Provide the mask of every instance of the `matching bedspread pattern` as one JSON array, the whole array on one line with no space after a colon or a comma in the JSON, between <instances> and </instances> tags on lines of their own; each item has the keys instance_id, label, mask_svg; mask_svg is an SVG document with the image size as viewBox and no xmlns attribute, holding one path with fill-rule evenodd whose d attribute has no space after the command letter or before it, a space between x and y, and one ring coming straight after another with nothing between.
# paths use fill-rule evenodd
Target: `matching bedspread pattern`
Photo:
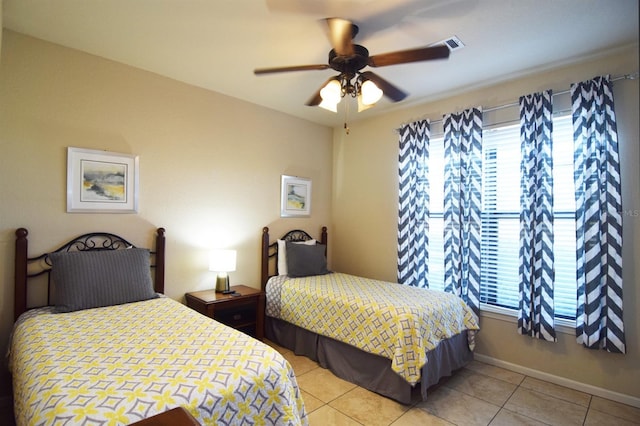
<instances>
[{"instance_id":1,"label":"matching bedspread pattern","mask_svg":"<svg viewBox=\"0 0 640 426\"><path fill-rule=\"evenodd\" d=\"M477 316L461 299L449 293L400 285L339 273L330 274L296 278L281 276L271 278L267 285L267 316L278 318L313 332L347 343L364 351L388 358L392 361L392 369L412 385L420 380L421 368L426 362L426 351L434 349L441 340L454 336L466 330L479 330Z\"/></svg>"},{"instance_id":2,"label":"matching bedspread pattern","mask_svg":"<svg viewBox=\"0 0 640 426\"><path fill-rule=\"evenodd\" d=\"M16 323L10 350L10 366L14 380L15 413L18 425L83 424L124 425L182 405L203 425L224 424L266 424L289 425L307 424L306 413L293 370L286 360L272 348L237 331L209 319L169 298L163 297L146 301L60 314L44 309L26 312Z\"/></svg>"}]
</instances>

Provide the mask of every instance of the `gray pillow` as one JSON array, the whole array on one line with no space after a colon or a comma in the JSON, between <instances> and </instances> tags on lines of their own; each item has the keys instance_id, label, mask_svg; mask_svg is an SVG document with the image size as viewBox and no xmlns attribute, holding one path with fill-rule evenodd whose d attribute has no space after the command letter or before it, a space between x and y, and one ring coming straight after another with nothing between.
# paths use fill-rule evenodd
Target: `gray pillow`
<instances>
[{"instance_id":1,"label":"gray pillow","mask_svg":"<svg viewBox=\"0 0 640 426\"><path fill-rule=\"evenodd\" d=\"M327 266L327 262L325 254L325 244L308 245L298 244L287 242L286 245L288 277L302 277L314 275L321 275L329 273Z\"/></svg>"},{"instance_id":2,"label":"gray pillow","mask_svg":"<svg viewBox=\"0 0 640 426\"><path fill-rule=\"evenodd\" d=\"M61 252L48 254L52 264L52 277L55 287L55 304L58 312L70 312L85 309L121 304L145 300L158 297L153 288L150 270L150 253L148 249L134 248L119 250Z\"/></svg>"}]
</instances>

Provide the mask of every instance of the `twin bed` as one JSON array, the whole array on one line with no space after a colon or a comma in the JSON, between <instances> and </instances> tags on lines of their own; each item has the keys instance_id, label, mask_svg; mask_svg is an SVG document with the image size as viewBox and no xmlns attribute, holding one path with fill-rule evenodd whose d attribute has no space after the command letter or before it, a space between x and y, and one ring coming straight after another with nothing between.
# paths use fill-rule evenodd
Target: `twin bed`
<instances>
[{"instance_id":1,"label":"twin bed","mask_svg":"<svg viewBox=\"0 0 640 426\"><path fill-rule=\"evenodd\" d=\"M137 248L119 236L105 233L86 234L66 243L53 252L28 258L28 231L21 228L16 233L15 284L15 324L9 353L14 390L14 412L17 425L54 424L95 424L126 425L179 406L185 407L201 424L269 424L298 425L307 423L306 413L294 373L287 361L274 349L242 333L203 316L178 302L161 295L164 289L164 228L157 229L155 252ZM37 284L39 276L48 289L48 306L27 310L28 284Z\"/></svg>"},{"instance_id":2,"label":"twin bed","mask_svg":"<svg viewBox=\"0 0 640 426\"><path fill-rule=\"evenodd\" d=\"M426 400L428 387L473 360L473 339L475 331L479 329L477 316L462 300L452 294L389 283L328 271L326 265L327 229L323 227L318 241L302 230L290 231L276 241L270 241L269 230L265 226L262 237L262 287L267 295L265 336L270 340L314 360L341 378L405 404L411 403L413 389L420 389L419 398Z\"/></svg>"},{"instance_id":3,"label":"twin bed","mask_svg":"<svg viewBox=\"0 0 640 426\"><path fill-rule=\"evenodd\" d=\"M154 251L138 248L120 236L107 233L86 234L67 242L52 252L29 258L26 228L16 230L15 283L15 322L9 353L9 363L14 385L14 411L18 425L47 424L101 424L126 425L182 405L202 424L307 424L307 415L292 367L277 351L259 341L208 318L164 296L165 229L156 230ZM472 360L473 334L478 328L477 316L458 298L448 294L376 281L328 271L326 261L327 228L323 228L318 241L302 230L290 231L276 241L271 241L267 227L262 232L261 284L267 295L265 337L313 360L344 379L405 404L411 404L413 389L420 389L419 397L426 400L428 388ZM45 283L46 301L43 307L27 309L34 301L27 288Z\"/></svg>"}]
</instances>

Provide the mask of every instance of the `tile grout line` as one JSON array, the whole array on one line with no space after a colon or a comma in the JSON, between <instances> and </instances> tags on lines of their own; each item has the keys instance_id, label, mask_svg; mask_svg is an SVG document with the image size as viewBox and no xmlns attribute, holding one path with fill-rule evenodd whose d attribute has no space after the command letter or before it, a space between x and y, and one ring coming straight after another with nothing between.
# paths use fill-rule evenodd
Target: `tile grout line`
<instances>
[{"instance_id":1,"label":"tile grout line","mask_svg":"<svg viewBox=\"0 0 640 426\"><path fill-rule=\"evenodd\" d=\"M593 401L593 395L590 395L589 402L587 408L587 410L585 414L585 417L582 424L585 425L586 421L587 417L588 419L589 411L591 410L591 406Z\"/></svg>"},{"instance_id":2,"label":"tile grout line","mask_svg":"<svg viewBox=\"0 0 640 426\"><path fill-rule=\"evenodd\" d=\"M581 424L583 425L581 426L585 426L587 419L589 415L590 408L592 397L593 396L590 396L589 401L589 403L586 410Z\"/></svg>"},{"instance_id":3,"label":"tile grout line","mask_svg":"<svg viewBox=\"0 0 640 426\"><path fill-rule=\"evenodd\" d=\"M516 392L518 389L522 388L528 390L530 390L527 388L522 386L522 384L528 376L524 375L523 379L520 382L520 384L516 385L516 387L509 397L505 402L501 408L501 410L505 410L511 413L513 413L531 420L548 425L548 423L544 422L541 420L533 418L527 415L521 413L515 412L506 408L505 406L513 396ZM486 426L489 426L491 422L488 422L490 423ZM498 413L497 412L496 417Z\"/></svg>"},{"instance_id":4,"label":"tile grout line","mask_svg":"<svg viewBox=\"0 0 640 426\"><path fill-rule=\"evenodd\" d=\"M487 424L487 426L489 426L496 418L500 413L503 410L510 411L505 408L505 406L508 402L513 396L520 387L526 377L526 375L520 382L520 383L516 385L514 389L505 400L500 407L500 408ZM506 383L510 383L509 382L499 379L495 379L500 380ZM486 377L490 377L492 376L483 375Z\"/></svg>"}]
</instances>

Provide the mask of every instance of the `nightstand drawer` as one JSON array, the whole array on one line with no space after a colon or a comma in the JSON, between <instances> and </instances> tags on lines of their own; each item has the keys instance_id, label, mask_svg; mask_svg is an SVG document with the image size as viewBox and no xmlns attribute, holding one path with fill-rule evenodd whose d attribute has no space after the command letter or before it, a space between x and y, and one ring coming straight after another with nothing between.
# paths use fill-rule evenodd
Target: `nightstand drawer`
<instances>
[{"instance_id":1,"label":"nightstand drawer","mask_svg":"<svg viewBox=\"0 0 640 426\"><path fill-rule=\"evenodd\" d=\"M227 294L219 293L214 290L207 290L185 293L187 306L219 322L262 340L264 335L264 324L265 292L242 285L231 286L235 294Z\"/></svg>"},{"instance_id":2,"label":"nightstand drawer","mask_svg":"<svg viewBox=\"0 0 640 426\"><path fill-rule=\"evenodd\" d=\"M237 328L242 327L247 324L253 324L256 320L256 308L255 304L250 304L234 309L221 309L214 314L214 319L227 325Z\"/></svg>"}]
</instances>

